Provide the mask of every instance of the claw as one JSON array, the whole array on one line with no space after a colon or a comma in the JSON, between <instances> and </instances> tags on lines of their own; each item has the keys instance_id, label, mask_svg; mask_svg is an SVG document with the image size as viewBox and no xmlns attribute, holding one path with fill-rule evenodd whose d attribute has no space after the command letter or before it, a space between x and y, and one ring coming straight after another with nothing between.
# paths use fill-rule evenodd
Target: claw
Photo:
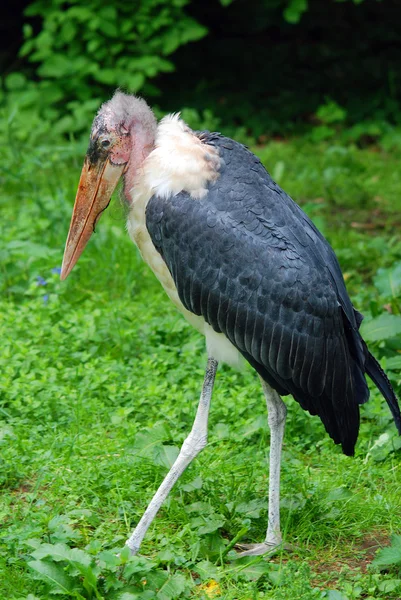
<instances>
[{"instance_id":1,"label":"claw","mask_svg":"<svg viewBox=\"0 0 401 600\"><path fill-rule=\"evenodd\" d=\"M275 554L281 550L291 551L295 551L296 549L293 545L280 542L276 544L263 542L264 543L250 544L236 544L235 548L237 552L237 557L240 558L247 556L257 556L265 554L269 554L273 556Z\"/></svg>"}]
</instances>

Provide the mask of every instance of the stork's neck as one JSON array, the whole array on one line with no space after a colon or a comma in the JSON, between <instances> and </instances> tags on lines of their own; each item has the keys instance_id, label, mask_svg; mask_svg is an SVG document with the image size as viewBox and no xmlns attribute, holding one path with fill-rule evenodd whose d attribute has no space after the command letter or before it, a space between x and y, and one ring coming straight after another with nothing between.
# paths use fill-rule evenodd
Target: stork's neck
<instances>
[{"instance_id":1,"label":"stork's neck","mask_svg":"<svg viewBox=\"0 0 401 600\"><path fill-rule=\"evenodd\" d=\"M132 142L130 158L124 174L124 195L128 204L132 202L131 191L138 177L139 172L144 162L154 147L156 134L156 120L154 129L146 128L140 123L134 123L131 129L131 138Z\"/></svg>"}]
</instances>

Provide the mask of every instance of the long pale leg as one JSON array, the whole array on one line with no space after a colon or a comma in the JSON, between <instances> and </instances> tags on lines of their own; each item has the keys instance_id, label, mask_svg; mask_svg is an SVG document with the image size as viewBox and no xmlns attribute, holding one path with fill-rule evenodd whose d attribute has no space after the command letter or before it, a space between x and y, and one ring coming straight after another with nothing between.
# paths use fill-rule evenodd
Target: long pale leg
<instances>
[{"instance_id":1,"label":"long pale leg","mask_svg":"<svg viewBox=\"0 0 401 600\"><path fill-rule=\"evenodd\" d=\"M238 545L238 548L245 551L240 553L241 556L262 554L274 549L282 543L282 537L280 527L280 478L281 456L287 410L284 403L276 391L271 388L267 383L261 380L266 400L268 413L268 422L270 430L270 454L269 477L268 527L265 540L262 544Z\"/></svg>"},{"instance_id":2,"label":"long pale leg","mask_svg":"<svg viewBox=\"0 0 401 600\"><path fill-rule=\"evenodd\" d=\"M218 364L215 359L209 357L207 365L203 386L195 419L191 432L184 442L177 458L170 470L152 499L141 519L130 537L126 543L130 549L133 555L137 553L140 547L142 540L159 509L167 497L172 488L186 468L190 463L206 445L207 441L207 433L208 417L212 392Z\"/></svg>"}]
</instances>

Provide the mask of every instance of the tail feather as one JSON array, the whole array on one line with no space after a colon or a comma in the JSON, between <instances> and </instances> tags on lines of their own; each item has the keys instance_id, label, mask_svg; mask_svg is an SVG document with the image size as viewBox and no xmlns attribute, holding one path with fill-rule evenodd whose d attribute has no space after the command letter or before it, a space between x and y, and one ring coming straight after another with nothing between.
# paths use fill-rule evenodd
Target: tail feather
<instances>
[{"instance_id":1,"label":"tail feather","mask_svg":"<svg viewBox=\"0 0 401 600\"><path fill-rule=\"evenodd\" d=\"M401 435L401 415L398 401L391 384L387 376L377 361L369 351L366 358L365 367L366 372L375 384L387 402L394 419L395 424L400 435Z\"/></svg>"}]
</instances>

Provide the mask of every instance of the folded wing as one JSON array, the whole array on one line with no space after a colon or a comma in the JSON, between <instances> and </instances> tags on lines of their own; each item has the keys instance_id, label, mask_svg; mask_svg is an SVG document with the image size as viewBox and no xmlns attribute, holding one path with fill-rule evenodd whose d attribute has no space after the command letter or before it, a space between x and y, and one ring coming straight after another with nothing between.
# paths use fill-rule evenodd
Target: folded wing
<instances>
[{"instance_id":1,"label":"folded wing","mask_svg":"<svg viewBox=\"0 0 401 600\"><path fill-rule=\"evenodd\" d=\"M366 401L369 394L364 375L365 350L358 331L358 319L347 294L339 265L330 246L299 207L275 184L257 158L243 146L216 134L203 134L203 140L218 147L222 161L220 176L204 198L195 200L184 192L167 199L154 196L147 206L147 226L153 242L165 261L175 282L181 301L188 310L203 317L218 332L223 332L264 379L282 395L292 394L305 410L320 417L327 431L334 441L341 444L346 454L353 454L359 427L359 404Z\"/></svg>"}]
</instances>

